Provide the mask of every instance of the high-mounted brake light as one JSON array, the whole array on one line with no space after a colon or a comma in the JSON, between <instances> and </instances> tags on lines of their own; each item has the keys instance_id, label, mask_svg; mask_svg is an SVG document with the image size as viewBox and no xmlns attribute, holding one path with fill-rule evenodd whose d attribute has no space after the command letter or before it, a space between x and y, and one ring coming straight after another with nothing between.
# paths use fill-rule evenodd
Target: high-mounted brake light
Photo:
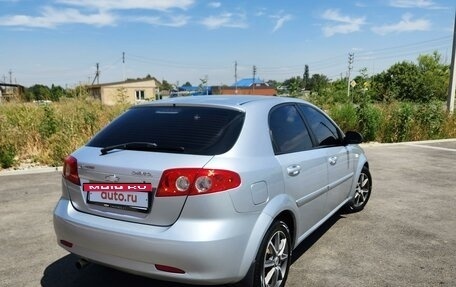
<instances>
[{"instance_id":1,"label":"high-mounted brake light","mask_svg":"<svg viewBox=\"0 0 456 287\"><path fill-rule=\"evenodd\" d=\"M226 170L191 168L184 168L180 169L173 169L165 170L158 185L156 197L181 196L205 194L223 191L238 187L241 183L240 176L234 172Z\"/></svg>"},{"instance_id":2,"label":"high-mounted brake light","mask_svg":"<svg viewBox=\"0 0 456 287\"><path fill-rule=\"evenodd\" d=\"M80 185L80 179L78 174L77 161L73 156L68 156L64 161L63 173L63 177L69 181L77 185Z\"/></svg>"}]
</instances>

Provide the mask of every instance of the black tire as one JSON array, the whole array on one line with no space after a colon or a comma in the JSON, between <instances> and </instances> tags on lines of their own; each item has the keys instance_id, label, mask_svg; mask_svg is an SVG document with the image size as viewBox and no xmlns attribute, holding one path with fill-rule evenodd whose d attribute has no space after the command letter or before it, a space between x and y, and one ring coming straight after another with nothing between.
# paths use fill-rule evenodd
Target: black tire
<instances>
[{"instance_id":1,"label":"black tire","mask_svg":"<svg viewBox=\"0 0 456 287\"><path fill-rule=\"evenodd\" d=\"M355 193L352 199L348 204L349 211L353 212L357 212L363 210L369 199L371 194L372 186L372 180L370 172L368 168L364 166L357 181L355 189Z\"/></svg>"},{"instance_id":2,"label":"black tire","mask_svg":"<svg viewBox=\"0 0 456 287\"><path fill-rule=\"evenodd\" d=\"M256 262L253 281L253 286L258 287L281 287L285 286L291 262L292 245L289 228L285 222L281 221L275 221L268 230L260 246L260 248L256 257Z\"/></svg>"}]
</instances>

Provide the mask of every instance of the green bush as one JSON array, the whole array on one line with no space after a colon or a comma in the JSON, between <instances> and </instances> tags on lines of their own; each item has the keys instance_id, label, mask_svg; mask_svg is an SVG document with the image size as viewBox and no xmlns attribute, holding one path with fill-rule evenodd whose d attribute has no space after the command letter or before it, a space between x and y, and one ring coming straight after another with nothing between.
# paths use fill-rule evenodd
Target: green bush
<instances>
[{"instance_id":1,"label":"green bush","mask_svg":"<svg viewBox=\"0 0 456 287\"><path fill-rule=\"evenodd\" d=\"M330 114L333 119L340 127L343 131L354 131L358 130L358 114L357 109L354 105L350 104L340 104L331 109Z\"/></svg>"},{"instance_id":2,"label":"green bush","mask_svg":"<svg viewBox=\"0 0 456 287\"><path fill-rule=\"evenodd\" d=\"M39 131L43 139L46 139L53 135L53 134L57 132L58 124L53 107L48 105L45 105L43 109L44 113L44 116L40 122Z\"/></svg>"},{"instance_id":3,"label":"green bush","mask_svg":"<svg viewBox=\"0 0 456 287\"><path fill-rule=\"evenodd\" d=\"M365 141L374 141L378 140L378 134L382 124L382 111L372 104L362 104L358 109L359 131L363 136Z\"/></svg>"},{"instance_id":4,"label":"green bush","mask_svg":"<svg viewBox=\"0 0 456 287\"><path fill-rule=\"evenodd\" d=\"M0 147L0 164L1 168L8 168L13 166L15 162L16 152L16 151L15 147L11 144L1 144Z\"/></svg>"},{"instance_id":5,"label":"green bush","mask_svg":"<svg viewBox=\"0 0 456 287\"><path fill-rule=\"evenodd\" d=\"M399 142L406 141L411 139L411 134L414 118L414 108L412 104L407 102L396 102L398 103L393 103L385 107L386 109L386 117L384 120L382 139L383 142Z\"/></svg>"},{"instance_id":6,"label":"green bush","mask_svg":"<svg viewBox=\"0 0 456 287\"><path fill-rule=\"evenodd\" d=\"M417 121L419 125L419 130L423 133L421 137L428 139L437 139L443 137L442 131L443 123L446 117L446 114L442 102L438 101L432 101L426 104L422 104L418 107L417 116Z\"/></svg>"}]
</instances>

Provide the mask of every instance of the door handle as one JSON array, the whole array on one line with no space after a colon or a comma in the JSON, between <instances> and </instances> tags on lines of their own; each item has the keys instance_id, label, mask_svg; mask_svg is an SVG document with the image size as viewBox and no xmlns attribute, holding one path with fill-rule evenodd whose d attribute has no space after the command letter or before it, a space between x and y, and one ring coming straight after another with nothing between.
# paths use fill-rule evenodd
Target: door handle
<instances>
[{"instance_id":1,"label":"door handle","mask_svg":"<svg viewBox=\"0 0 456 287\"><path fill-rule=\"evenodd\" d=\"M299 174L301 170L301 166L296 164L297 165L292 165L288 167L287 168L287 172L289 176L295 176L299 175Z\"/></svg>"},{"instance_id":2,"label":"door handle","mask_svg":"<svg viewBox=\"0 0 456 287\"><path fill-rule=\"evenodd\" d=\"M334 157L330 157L329 160L328 158L330 165L334 165L336 164L338 159L337 156L332 156Z\"/></svg>"}]
</instances>

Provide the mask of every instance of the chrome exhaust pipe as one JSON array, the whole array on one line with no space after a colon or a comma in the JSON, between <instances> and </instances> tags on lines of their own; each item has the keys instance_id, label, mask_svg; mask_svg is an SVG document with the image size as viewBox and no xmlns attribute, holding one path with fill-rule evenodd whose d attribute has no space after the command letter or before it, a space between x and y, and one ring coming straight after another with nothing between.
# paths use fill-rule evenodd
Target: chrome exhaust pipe
<instances>
[{"instance_id":1,"label":"chrome exhaust pipe","mask_svg":"<svg viewBox=\"0 0 456 287\"><path fill-rule=\"evenodd\" d=\"M83 268L87 267L87 266L90 262L85 259L81 258L75 263L76 268L79 270L83 269Z\"/></svg>"}]
</instances>

